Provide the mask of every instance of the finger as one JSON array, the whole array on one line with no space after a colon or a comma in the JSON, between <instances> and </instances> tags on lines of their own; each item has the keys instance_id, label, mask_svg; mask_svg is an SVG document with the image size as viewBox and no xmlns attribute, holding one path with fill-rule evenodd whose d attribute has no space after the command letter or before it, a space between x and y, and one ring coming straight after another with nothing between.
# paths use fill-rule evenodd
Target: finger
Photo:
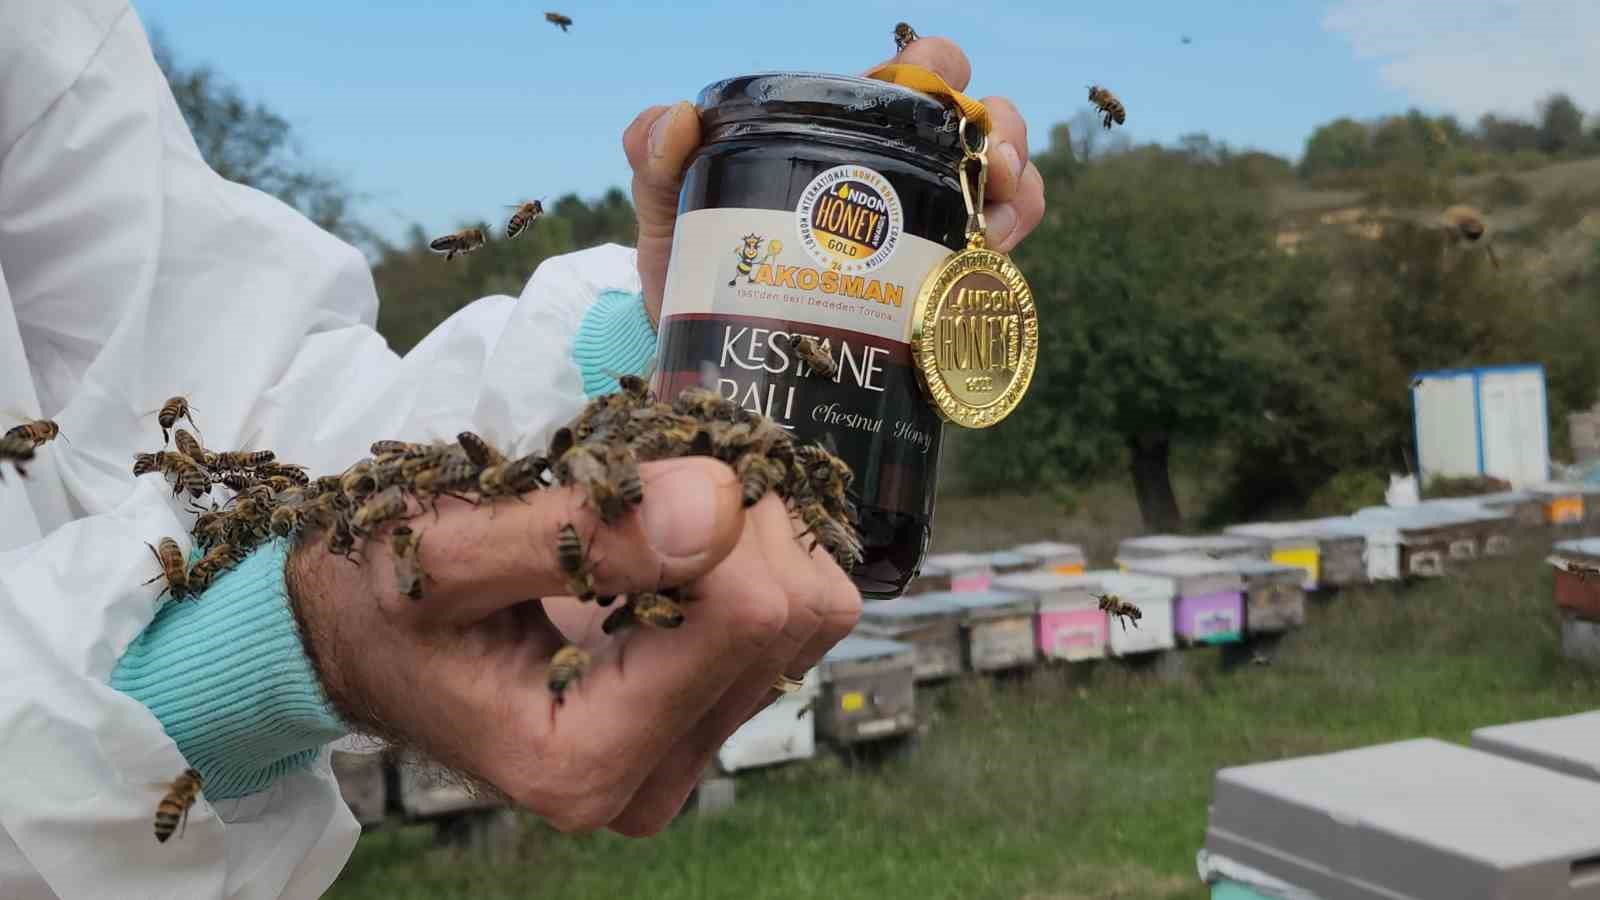
<instances>
[{"instance_id":1,"label":"finger","mask_svg":"<svg viewBox=\"0 0 1600 900\"><path fill-rule=\"evenodd\" d=\"M560 560L559 535L569 523L577 532L596 593L604 595L687 583L713 569L732 550L744 525L740 483L728 466L707 458L685 458L645 464L639 469L644 488L643 503L608 525L603 523L585 494L577 487L534 491L520 502L502 497L490 516L465 504L441 505L439 522L427 526L428 513L413 522L413 529L424 529L418 557L431 582L421 602L399 601L401 607L430 622L470 623L529 598L575 593Z\"/></svg>"},{"instance_id":2,"label":"finger","mask_svg":"<svg viewBox=\"0 0 1600 900\"><path fill-rule=\"evenodd\" d=\"M676 215L683 170L690 156L698 147L700 140L699 116L692 103L682 101L669 107L652 107L635 120L624 135L625 152L634 174L632 188L642 239L670 235Z\"/></svg>"},{"instance_id":3,"label":"finger","mask_svg":"<svg viewBox=\"0 0 1600 900\"><path fill-rule=\"evenodd\" d=\"M823 621L825 573L799 542L790 516L776 495L768 495L750 511L749 518L757 533L777 588L786 596L788 614L784 626L765 654L754 660L703 719L666 754L660 766L648 776L624 812L610 827L627 836L645 836L663 829L678 813L702 772L725 741L744 722L771 689L774 679L793 665L792 661L809 643Z\"/></svg>"},{"instance_id":4,"label":"finger","mask_svg":"<svg viewBox=\"0 0 1600 900\"><path fill-rule=\"evenodd\" d=\"M840 568L827 551L819 546L812 551L824 583L821 621L810 639L784 670L784 674L799 681L818 665L829 650L852 632L860 618L863 605L859 590L844 570ZM746 714L747 721L782 695L774 688L769 688L764 700Z\"/></svg>"},{"instance_id":5,"label":"finger","mask_svg":"<svg viewBox=\"0 0 1600 900\"><path fill-rule=\"evenodd\" d=\"M1001 252L1010 252L1043 220L1046 204L1043 179L1037 168L1030 162L1025 168L1015 195L1009 202L987 205L985 215L987 228L986 235L989 246Z\"/></svg>"},{"instance_id":6,"label":"finger","mask_svg":"<svg viewBox=\"0 0 1600 900\"><path fill-rule=\"evenodd\" d=\"M918 65L930 69L939 75L956 91L965 91L971 76L971 66L966 54L953 42L943 37L921 37L888 61Z\"/></svg>"},{"instance_id":7,"label":"finger","mask_svg":"<svg viewBox=\"0 0 1600 900\"><path fill-rule=\"evenodd\" d=\"M758 530L747 524L732 551L712 572L690 585L684 624L667 631L638 626L624 633L623 639L599 650L590 673L567 694L563 705L555 709L542 677L494 687L497 692L523 694L518 685L530 686L535 695L518 700L537 729L538 757L568 760L586 767L580 778L555 767L533 772L511 770L495 783L517 785L519 777L533 782L518 800L541 809L560 808L563 801L581 808L571 816L584 828L609 824L621 816L655 766L639 763L661 761L751 665L768 654L788 622L788 598L775 580ZM568 789L576 796L560 796Z\"/></svg>"},{"instance_id":8,"label":"finger","mask_svg":"<svg viewBox=\"0 0 1600 900\"><path fill-rule=\"evenodd\" d=\"M990 113L992 127L989 135L988 176L985 192L986 203L1005 203L1011 201L1018 191L1024 171L1029 159L1027 129L1021 114L1010 100L1002 97L986 97L981 101Z\"/></svg>"},{"instance_id":9,"label":"finger","mask_svg":"<svg viewBox=\"0 0 1600 900\"><path fill-rule=\"evenodd\" d=\"M636 244L636 261L645 308L653 325L659 321L683 171L700 141L700 125L697 111L691 103L681 102L670 107L651 107L636 120L624 134L624 149L633 170L632 190L639 229Z\"/></svg>"}]
</instances>

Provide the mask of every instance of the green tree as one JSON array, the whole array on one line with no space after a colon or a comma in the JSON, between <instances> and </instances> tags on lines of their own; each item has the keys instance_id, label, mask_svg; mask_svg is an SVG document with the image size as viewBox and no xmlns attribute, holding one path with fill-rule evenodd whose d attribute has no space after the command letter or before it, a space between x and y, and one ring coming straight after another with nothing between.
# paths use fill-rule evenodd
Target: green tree
<instances>
[{"instance_id":1,"label":"green tree","mask_svg":"<svg viewBox=\"0 0 1600 900\"><path fill-rule=\"evenodd\" d=\"M1345 171L1371 166L1373 159L1370 147L1370 135L1366 125L1349 118L1340 118L1318 128L1307 140L1306 149L1300 165L1301 176L1308 178L1327 173Z\"/></svg>"},{"instance_id":2,"label":"green tree","mask_svg":"<svg viewBox=\"0 0 1600 900\"><path fill-rule=\"evenodd\" d=\"M323 228L347 240L374 249L379 243L376 234L357 219L354 212L359 199L340 179L307 162L297 144L288 120L261 102L247 100L236 87L206 65L184 66L160 34L151 34L153 52L204 159L223 178L262 190L291 205Z\"/></svg>"},{"instance_id":3,"label":"green tree","mask_svg":"<svg viewBox=\"0 0 1600 900\"><path fill-rule=\"evenodd\" d=\"M1538 126L1538 148L1544 152L1553 155L1567 154L1578 150L1583 142L1583 112L1569 96L1563 93L1555 93L1540 104L1540 122Z\"/></svg>"},{"instance_id":4,"label":"green tree","mask_svg":"<svg viewBox=\"0 0 1600 900\"><path fill-rule=\"evenodd\" d=\"M1273 250L1260 192L1243 191L1233 171L1190 152L1142 148L1072 170L1055 150L1038 159L1053 210L1017 254L1041 305L1041 355L1030 395L1016 413L996 428L965 436L969 474L980 481L1090 478L1121 463L1131 475L1146 527L1157 531L1179 527L1181 516L1170 481L1170 459L1175 444L1212 444L1235 430L1257 427L1270 374L1258 318L1281 257Z\"/></svg>"}]
</instances>

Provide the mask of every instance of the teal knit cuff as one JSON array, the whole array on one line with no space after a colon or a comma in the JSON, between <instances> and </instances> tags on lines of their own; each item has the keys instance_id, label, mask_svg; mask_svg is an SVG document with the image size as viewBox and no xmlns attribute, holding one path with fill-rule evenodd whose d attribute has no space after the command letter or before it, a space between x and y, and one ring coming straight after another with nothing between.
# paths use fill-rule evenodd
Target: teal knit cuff
<instances>
[{"instance_id":1,"label":"teal knit cuff","mask_svg":"<svg viewBox=\"0 0 1600 900\"><path fill-rule=\"evenodd\" d=\"M589 398L618 390L616 375L642 373L656 352L657 335L644 307L642 295L618 291L606 291L601 293L586 313L574 339L573 358L582 375L585 393Z\"/></svg>"},{"instance_id":2,"label":"teal knit cuff","mask_svg":"<svg viewBox=\"0 0 1600 900\"><path fill-rule=\"evenodd\" d=\"M185 602L166 601L146 629L132 642L112 673L110 686L133 697L151 710L191 766L202 774L206 798L219 801L262 791L278 777L312 763L324 745L345 735L349 730L331 708L304 649L289 601L284 575L289 543L279 540L262 546L196 598Z\"/></svg>"}]
</instances>

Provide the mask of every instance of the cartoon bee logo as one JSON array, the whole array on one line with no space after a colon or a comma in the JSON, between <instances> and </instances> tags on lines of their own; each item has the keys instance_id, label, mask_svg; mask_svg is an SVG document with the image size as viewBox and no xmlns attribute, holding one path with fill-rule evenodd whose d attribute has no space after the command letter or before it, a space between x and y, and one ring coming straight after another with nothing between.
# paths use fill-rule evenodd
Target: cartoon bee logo
<instances>
[{"instance_id":1,"label":"cartoon bee logo","mask_svg":"<svg viewBox=\"0 0 1600 900\"><path fill-rule=\"evenodd\" d=\"M730 287L735 286L740 275L745 277L747 283L753 283L752 271L759 257L761 246L764 240L760 235L752 233L745 236L739 246L735 248L737 263L737 271L733 279L728 283Z\"/></svg>"}]
</instances>

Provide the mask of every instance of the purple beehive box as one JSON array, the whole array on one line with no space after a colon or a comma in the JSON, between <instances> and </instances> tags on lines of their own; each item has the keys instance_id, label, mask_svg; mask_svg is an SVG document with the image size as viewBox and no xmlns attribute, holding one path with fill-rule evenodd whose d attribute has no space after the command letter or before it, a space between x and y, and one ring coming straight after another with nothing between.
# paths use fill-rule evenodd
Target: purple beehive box
<instances>
[{"instance_id":1,"label":"purple beehive box","mask_svg":"<svg viewBox=\"0 0 1600 900\"><path fill-rule=\"evenodd\" d=\"M1126 560L1128 572L1161 576L1174 580L1177 594L1174 604L1174 629L1178 644L1220 644L1241 641L1244 617L1243 581L1239 573L1225 561L1202 557L1181 555L1147 559Z\"/></svg>"}]
</instances>

